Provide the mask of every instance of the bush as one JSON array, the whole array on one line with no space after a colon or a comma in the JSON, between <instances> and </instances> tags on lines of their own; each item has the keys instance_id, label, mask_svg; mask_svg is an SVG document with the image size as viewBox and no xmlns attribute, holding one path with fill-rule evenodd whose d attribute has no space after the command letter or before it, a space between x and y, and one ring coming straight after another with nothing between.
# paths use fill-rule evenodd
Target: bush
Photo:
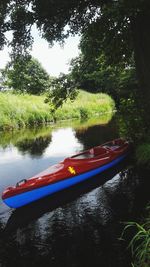
<instances>
[{"instance_id":1,"label":"bush","mask_svg":"<svg viewBox=\"0 0 150 267\"><path fill-rule=\"evenodd\" d=\"M142 144L137 147L136 154L136 159L138 164L144 166L146 168L150 168L150 143L144 143Z\"/></svg>"},{"instance_id":2,"label":"bush","mask_svg":"<svg viewBox=\"0 0 150 267\"><path fill-rule=\"evenodd\" d=\"M88 110L85 108L81 107L79 111L80 111L80 116L81 120L85 120L88 119L89 115Z\"/></svg>"}]
</instances>

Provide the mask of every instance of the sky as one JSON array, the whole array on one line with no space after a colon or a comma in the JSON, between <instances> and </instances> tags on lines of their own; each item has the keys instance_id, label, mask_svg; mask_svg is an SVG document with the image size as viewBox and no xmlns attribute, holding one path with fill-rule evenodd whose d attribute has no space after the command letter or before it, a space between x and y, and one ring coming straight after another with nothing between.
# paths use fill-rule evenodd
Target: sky
<instances>
[{"instance_id":1,"label":"sky","mask_svg":"<svg viewBox=\"0 0 150 267\"><path fill-rule=\"evenodd\" d=\"M57 43L56 42L52 48L48 45L48 44L46 40L42 39L39 35L37 30L35 26L34 26L32 30L32 35L34 38L34 42L32 48L31 55L37 59L42 65L48 73L49 75L54 76L59 76L60 73L68 73L69 69L69 61L73 58L79 55L79 50L78 48L80 37L77 35L73 37L69 37L65 42L64 46L62 47ZM9 60L9 55L10 49L6 48L2 51L0 51L0 69L5 67L6 64ZM11 38L11 34L9 33L8 32L7 37L9 39Z\"/></svg>"}]
</instances>

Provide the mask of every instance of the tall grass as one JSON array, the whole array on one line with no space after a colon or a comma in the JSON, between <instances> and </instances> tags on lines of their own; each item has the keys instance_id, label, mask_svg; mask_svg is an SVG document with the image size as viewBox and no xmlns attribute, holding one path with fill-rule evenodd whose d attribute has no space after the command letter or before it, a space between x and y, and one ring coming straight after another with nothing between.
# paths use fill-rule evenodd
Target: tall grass
<instances>
[{"instance_id":1,"label":"tall grass","mask_svg":"<svg viewBox=\"0 0 150 267\"><path fill-rule=\"evenodd\" d=\"M0 93L0 129L6 129L23 127L27 125L31 125L40 123L44 123L49 121L52 120L52 116L49 112L49 107L44 102L44 97L40 96L34 96L26 94L24 95L16 95L8 93Z\"/></svg>"},{"instance_id":2,"label":"tall grass","mask_svg":"<svg viewBox=\"0 0 150 267\"><path fill-rule=\"evenodd\" d=\"M61 119L68 119L73 118L84 119L92 117L96 115L98 116L99 115L103 114L110 113L115 109L115 105L114 102L111 97L105 94L101 93L94 94L80 90L76 99L73 103L69 100L65 103L63 104L62 108L58 109L56 112L56 117L58 120Z\"/></svg>"},{"instance_id":3,"label":"tall grass","mask_svg":"<svg viewBox=\"0 0 150 267\"><path fill-rule=\"evenodd\" d=\"M17 95L10 93L0 93L0 130L15 128L19 128L24 127L29 125L45 123L53 121L53 117L51 113L50 114L50 109L48 104L44 103L45 96L36 96L25 94L21 95ZM102 114L112 112L114 108L114 103L112 99L108 95L104 94L91 94L83 91L79 91L78 97L74 102L68 101L60 108L57 110L55 115L57 120L60 120L76 118L82 118L83 114L86 114L86 117L89 118L93 116Z\"/></svg>"},{"instance_id":4,"label":"tall grass","mask_svg":"<svg viewBox=\"0 0 150 267\"><path fill-rule=\"evenodd\" d=\"M148 213L145 219L143 220L146 221L142 224L140 224L136 222L127 222L127 224L124 229L122 236L124 235L126 231L130 229L134 230L134 235L130 241L128 247L130 249L131 249L132 256L134 263L132 266L137 267L149 267L150 265L150 205L147 207Z\"/></svg>"}]
</instances>

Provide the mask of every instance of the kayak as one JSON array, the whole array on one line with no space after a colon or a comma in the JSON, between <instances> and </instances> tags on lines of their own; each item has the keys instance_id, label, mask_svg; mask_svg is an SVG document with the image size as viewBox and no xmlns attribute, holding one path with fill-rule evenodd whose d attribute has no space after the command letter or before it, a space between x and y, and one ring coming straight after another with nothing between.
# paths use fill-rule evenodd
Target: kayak
<instances>
[{"instance_id":1,"label":"kayak","mask_svg":"<svg viewBox=\"0 0 150 267\"><path fill-rule=\"evenodd\" d=\"M115 139L115 140L102 144L104 145L97 146L79 153L65 159L61 162L50 167L44 171L28 179L24 179L20 181L14 186L6 188L2 194L2 199L6 205L12 208L18 208L26 205L37 200L53 194L82 182L116 165L120 162L125 159L129 152L130 145L128 141L121 139Z\"/></svg>"}]
</instances>

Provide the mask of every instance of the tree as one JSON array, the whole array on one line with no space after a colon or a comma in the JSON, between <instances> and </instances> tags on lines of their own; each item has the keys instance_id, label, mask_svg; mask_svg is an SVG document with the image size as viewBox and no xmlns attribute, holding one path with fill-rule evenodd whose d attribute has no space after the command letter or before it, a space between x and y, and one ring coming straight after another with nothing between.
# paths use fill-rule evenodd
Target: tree
<instances>
[{"instance_id":1,"label":"tree","mask_svg":"<svg viewBox=\"0 0 150 267\"><path fill-rule=\"evenodd\" d=\"M16 58L16 59L9 63L7 65L3 71L3 77L5 77L5 84L17 91L30 93L31 94L36 94L36 95L40 94L48 89L50 85L50 80L49 76L40 63L36 59L29 57L24 57L20 56Z\"/></svg>"},{"instance_id":2,"label":"tree","mask_svg":"<svg viewBox=\"0 0 150 267\"><path fill-rule=\"evenodd\" d=\"M63 105L63 103L69 99L72 101L76 98L77 94L77 92L74 81L70 75L61 74L58 78L54 78L51 82L51 88L50 86L48 93L47 91L47 96L45 100L46 103L49 103L50 106L50 110L53 115L55 121L55 113L57 109Z\"/></svg>"},{"instance_id":3,"label":"tree","mask_svg":"<svg viewBox=\"0 0 150 267\"><path fill-rule=\"evenodd\" d=\"M132 97L137 88L137 81L136 76L135 69L134 65L130 64L131 65L125 68L122 64L117 66L112 64L110 66L107 61L106 56L102 54L95 58L90 59L90 58L82 53L79 57L76 58L71 61L71 66L70 70L71 70L72 79L74 79L74 83L76 84L78 88L81 88L87 91L94 92L104 92L112 96L115 101L118 107L122 98L127 98Z\"/></svg>"},{"instance_id":4,"label":"tree","mask_svg":"<svg viewBox=\"0 0 150 267\"><path fill-rule=\"evenodd\" d=\"M13 54L22 53L32 44L31 29L32 24L36 24L43 37L51 44L55 41L63 42L69 33L74 34L79 32L83 34L89 33L86 36L97 42L93 44L94 51L102 49L107 56L107 59L115 64L122 62L128 63L134 51L136 69L139 85L141 95L148 107L150 99L150 48L150 28L148 27L150 19L150 0L84 0L62 0L43 0L0 0L0 7L1 15L0 20L0 44L2 48L6 42L4 34L7 30L12 30L14 35L11 45L14 47ZM91 54L92 57L93 50Z\"/></svg>"}]
</instances>

